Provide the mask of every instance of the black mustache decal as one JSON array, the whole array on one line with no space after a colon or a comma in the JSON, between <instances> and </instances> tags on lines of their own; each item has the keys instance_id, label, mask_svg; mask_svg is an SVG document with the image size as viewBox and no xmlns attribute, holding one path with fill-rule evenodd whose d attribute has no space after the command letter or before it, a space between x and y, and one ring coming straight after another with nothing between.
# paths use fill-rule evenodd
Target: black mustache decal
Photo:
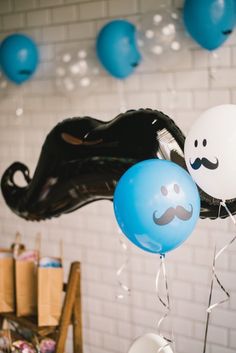
<instances>
[{"instance_id":1,"label":"black mustache decal","mask_svg":"<svg viewBox=\"0 0 236 353\"><path fill-rule=\"evenodd\" d=\"M168 208L162 216L158 218L156 216L156 211L153 212L153 221L158 225L164 225L168 224L176 217L184 221L185 221L189 220L192 216L193 211L193 207L192 204L190 204L191 210L189 211L184 208L185 207L179 206L178 206L175 208L172 207Z\"/></svg>"},{"instance_id":2,"label":"black mustache decal","mask_svg":"<svg viewBox=\"0 0 236 353\"><path fill-rule=\"evenodd\" d=\"M230 29L222 31L223 34L225 35L229 35L233 32L231 31L233 30Z\"/></svg>"},{"instance_id":3,"label":"black mustache decal","mask_svg":"<svg viewBox=\"0 0 236 353\"><path fill-rule=\"evenodd\" d=\"M190 159L190 163L191 167L195 170L199 169L202 165L208 169L214 170L215 169L218 167L219 163L218 159L216 157L216 162L214 163L210 161L206 158L203 157L202 159L200 158L196 158L194 162L192 163Z\"/></svg>"},{"instance_id":4,"label":"black mustache decal","mask_svg":"<svg viewBox=\"0 0 236 353\"><path fill-rule=\"evenodd\" d=\"M142 160L154 158L160 153L159 132L165 130L171 137L170 152L176 145L179 150L183 152L184 136L175 123L163 113L149 109L129 110L106 122L90 117L78 117L66 119L54 127L46 137L34 174L31 179L29 169L25 165L19 162L14 163L7 168L1 179L1 187L4 199L11 210L21 217L28 220L41 220L59 216L73 211L98 200L112 200L115 188L118 181L128 168ZM26 180L26 184L23 188L17 185L14 176L19 171Z\"/></svg>"},{"instance_id":5,"label":"black mustache decal","mask_svg":"<svg viewBox=\"0 0 236 353\"><path fill-rule=\"evenodd\" d=\"M43 145L34 174L31 176L29 168L21 162L16 162L8 166L2 176L1 181L1 189L6 204L14 213L23 218L31 221L48 219L72 212L83 207L88 204L100 200L108 200L112 201L115 188L118 181L128 168L141 161L152 158L169 158L163 154L167 147L170 153L170 159L176 163L187 169L183 155L185 137L174 121L160 111L148 109L130 110L117 116L106 122L90 117L76 117L64 120L55 126L48 134ZM201 204L201 218L227 218L229 213L222 206L219 213L220 200L214 198L200 190ZM27 184L23 187L17 185L14 177L16 173L21 173ZM232 213L236 215L236 198L227 202Z\"/></svg>"},{"instance_id":6,"label":"black mustache decal","mask_svg":"<svg viewBox=\"0 0 236 353\"><path fill-rule=\"evenodd\" d=\"M32 71L31 70L23 69L19 71L19 74L24 75L31 75Z\"/></svg>"}]
</instances>

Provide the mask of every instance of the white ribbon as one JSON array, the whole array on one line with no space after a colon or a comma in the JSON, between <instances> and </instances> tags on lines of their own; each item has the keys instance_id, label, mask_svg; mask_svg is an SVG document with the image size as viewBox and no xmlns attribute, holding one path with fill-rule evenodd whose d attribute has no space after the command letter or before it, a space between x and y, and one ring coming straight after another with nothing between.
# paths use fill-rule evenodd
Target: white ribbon
<instances>
[{"instance_id":1,"label":"white ribbon","mask_svg":"<svg viewBox=\"0 0 236 353\"><path fill-rule=\"evenodd\" d=\"M171 312L170 302L170 298L168 284L166 271L165 262L165 255L161 255L160 258L160 264L157 272L156 279L155 284L156 282L156 293L159 301L162 305L163 306L165 311L164 314L158 322L157 326L158 332L158 333L166 342L163 346L159 348L157 353L158 353L162 352L165 348L171 345L173 345L174 351L175 353L175 346L174 348L175 342L174 343L173 329L172 332L171 338L169 337L164 336L161 332L161 327L163 323L168 317ZM165 294L166 298L162 298L160 294L160 282L161 276L163 277L165 289Z\"/></svg>"},{"instance_id":2,"label":"white ribbon","mask_svg":"<svg viewBox=\"0 0 236 353\"><path fill-rule=\"evenodd\" d=\"M225 289L220 280L216 272L216 262L219 257L223 254L236 239L235 235L232 239L217 252L215 247L214 254L212 268L212 276L210 290L208 304L207 312L207 316L204 341L203 353L206 353L207 343L208 329L209 327L210 315L213 309L214 309L220 305L229 301L230 300L230 296L229 292ZM217 281L216 282L225 295L225 298L217 302L218 303L211 304L214 286L214 281ZM226 204L225 201L221 201L220 205L219 208L219 213L220 211L220 206L224 206L232 221L235 226L236 226L236 221Z\"/></svg>"},{"instance_id":3,"label":"white ribbon","mask_svg":"<svg viewBox=\"0 0 236 353\"><path fill-rule=\"evenodd\" d=\"M125 296L129 296L131 294L131 290L128 285L125 284L121 278L121 277L123 273L126 269L129 263L129 258L127 252L128 248L127 245L121 237L119 240L121 248L125 255L125 260L124 262L116 272L118 284L120 288L122 293L117 294L117 299L124 299ZM122 234L121 235L122 237Z\"/></svg>"}]
</instances>

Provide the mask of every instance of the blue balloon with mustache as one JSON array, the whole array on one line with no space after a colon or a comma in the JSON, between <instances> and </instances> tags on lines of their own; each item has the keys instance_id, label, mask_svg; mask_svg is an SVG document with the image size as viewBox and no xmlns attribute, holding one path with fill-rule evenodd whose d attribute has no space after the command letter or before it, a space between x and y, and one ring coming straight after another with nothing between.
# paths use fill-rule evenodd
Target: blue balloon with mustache
<instances>
[{"instance_id":1,"label":"blue balloon with mustache","mask_svg":"<svg viewBox=\"0 0 236 353\"><path fill-rule=\"evenodd\" d=\"M140 64L141 56L139 52L137 47L136 34L136 30L135 26L131 23L127 21L123 20L114 20L105 25L101 30L98 35L96 43L96 47L97 55L101 63L108 72L114 77L119 79L123 79L127 77L133 73L136 67Z\"/></svg>"},{"instance_id":2,"label":"blue balloon with mustache","mask_svg":"<svg viewBox=\"0 0 236 353\"><path fill-rule=\"evenodd\" d=\"M14 34L9 36L4 39L0 46L0 62L1 68L7 78L17 84L20 84L29 79L35 71L37 67L38 63L38 51L36 46L32 39L22 34Z\"/></svg>"},{"instance_id":3,"label":"blue balloon with mustache","mask_svg":"<svg viewBox=\"0 0 236 353\"><path fill-rule=\"evenodd\" d=\"M126 171L118 182L114 195L114 210L117 221L122 231L133 244L146 251L153 253L164 254L174 249L182 244L189 236L193 230L199 217L200 211L200 199L197 187L190 175L182 168L176 164L167 160L151 159L136 164Z\"/></svg>"},{"instance_id":4,"label":"blue balloon with mustache","mask_svg":"<svg viewBox=\"0 0 236 353\"><path fill-rule=\"evenodd\" d=\"M186 0L184 6L183 12L184 22L187 30L194 40L204 48L209 50L213 50L221 46L232 32L234 28L235 24L235 0Z\"/></svg>"}]
</instances>

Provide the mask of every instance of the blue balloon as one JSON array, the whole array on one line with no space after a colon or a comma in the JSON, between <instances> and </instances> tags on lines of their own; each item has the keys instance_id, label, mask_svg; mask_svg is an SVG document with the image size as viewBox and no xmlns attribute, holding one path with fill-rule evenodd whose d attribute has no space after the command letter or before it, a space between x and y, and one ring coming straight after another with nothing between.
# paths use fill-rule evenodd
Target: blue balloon
<instances>
[{"instance_id":1,"label":"blue balloon","mask_svg":"<svg viewBox=\"0 0 236 353\"><path fill-rule=\"evenodd\" d=\"M186 0L184 6L183 12L184 18L184 22L187 30L194 40L204 48L209 50L213 50L221 46L226 40L232 32L235 24L235 0Z\"/></svg>"},{"instance_id":2,"label":"blue balloon","mask_svg":"<svg viewBox=\"0 0 236 353\"><path fill-rule=\"evenodd\" d=\"M113 76L119 79L123 79L127 77L133 73L135 69L139 64L141 60L141 56L138 50L136 40L136 30L135 26L131 23L127 21L123 20L114 20L105 25L101 30L98 35L96 43L96 47L97 55L101 63L108 72Z\"/></svg>"},{"instance_id":3,"label":"blue balloon","mask_svg":"<svg viewBox=\"0 0 236 353\"><path fill-rule=\"evenodd\" d=\"M117 221L121 229L131 242L143 250L154 253L164 254L174 249L182 244L189 236L194 228L199 217L200 209L200 199L197 187L190 175L182 168L176 164L166 160L150 159L136 164L126 171L121 178L117 185L114 195L114 210Z\"/></svg>"},{"instance_id":4,"label":"blue balloon","mask_svg":"<svg viewBox=\"0 0 236 353\"><path fill-rule=\"evenodd\" d=\"M34 42L28 37L22 34L14 34L9 36L4 39L0 46L0 62L1 68L7 78L17 84L20 84L29 79L35 71L38 64L38 51L36 46Z\"/></svg>"}]
</instances>

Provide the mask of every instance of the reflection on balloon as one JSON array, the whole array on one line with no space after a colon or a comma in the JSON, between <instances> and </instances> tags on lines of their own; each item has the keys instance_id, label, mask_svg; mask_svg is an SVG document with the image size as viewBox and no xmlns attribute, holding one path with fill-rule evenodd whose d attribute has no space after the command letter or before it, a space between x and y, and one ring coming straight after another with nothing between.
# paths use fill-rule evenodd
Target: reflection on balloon
<instances>
[{"instance_id":1,"label":"reflection on balloon","mask_svg":"<svg viewBox=\"0 0 236 353\"><path fill-rule=\"evenodd\" d=\"M91 50L82 49L64 53L59 56L58 64L56 68L56 72L57 80L56 79L57 86L61 91L69 93L75 90L91 88L91 86L95 84L95 76L99 74L99 69L93 57Z\"/></svg>"},{"instance_id":2,"label":"reflection on balloon","mask_svg":"<svg viewBox=\"0 0 236 353\"><path fill-rule=\"evenodd\" d=\"M132 343L132 344L128 351L128 353L156 353L160 352L167 353L173 353L173 352L170 346L166 340L162 337L161 336L154 333L148 333L138 338Z\"/></svg>"},{"instance_id":3,"label":"reflection on balloon","mask_svg":"<svg viewBox=\"0 0 236 353\"><path fill-rule=\"evenodd\" d=\"M174 249L182 244L190 235L194 228L199 217L200 209L200 200L197 188L191 177L185 170L174 163L166 160L150 159L136 164L126 171L119 181L114 194L114 210L117 221L122 231L132 243L144 250L153 253L164 254Z\"/></svg>"},{"instance_id":4,"label":"reflection on balloon","mask_svg":"<svg viewBox=\"0 0 236 353\"><path fill-rule=\"evenodd\" d=\"M140 30L139 35L139 42L140 50L146 54L150 53L159 56L168 51L171 52L180 51L182 48L181 38L180 34L181 24L179 13L174 9L167 8L163 6L155 13L149 13L143 16Z\"/></svg>"},{"instance_id":5,"label":"reflection on balloon","mask_svg":"<svg viewBox=\"0 0 236 353\"><path fill-rule=\"evenodd\" d=\"M4 73L8 79L17 84L20 84L26 81L32 76L36 69L38 64L38 51L36 46L32 39L22 34L14 34L5 38L2 42L0 46L0 62L1 68Z\"/></svg>"},{"instance_id":6,"label":"reflection on balloon","mask_svg":"<svg viewBox=\"0 0 236 353\"><path fill-rule=\"evenodd\" d=\"M234 28L235 22L235 0L185 0L183 12L184 22L187 30L193 39L200 45L204 48L209 50L213 50L221 46L227 39L232 32Z\"/></svg>"},{"instance_id":7,"label":"reflection on balloon","mask_svg":"<svg viewBox=\"0 0 236 353\"><path fill-rule=\"evenodd\" d=\"M99 33L97 38L96 45L97 55L101 63L106 70L114 77L119 79L123 79L127 77L133 73L136 67L140 64L141 60L141 56L138 49L136 35L137 35L135 26L131 23L125 20L115 20L110 22L103 27Z\"/></svg>"},{"instance_id":8,"label":"reflection on balloon","mask_svg":"<svg viewBox=\"0 0 236 353\"><path fill-rule=\"evenodd\" d=\"M185 160L189 171L199 186L210 195L216 198L223 200L232 199L236 197L236 164L234 161L233 155L236 148L236 105L227 104L214 107L204 112L195 123L192 127L186 139L185 146Z\"/></svg>"}]
</instances>

